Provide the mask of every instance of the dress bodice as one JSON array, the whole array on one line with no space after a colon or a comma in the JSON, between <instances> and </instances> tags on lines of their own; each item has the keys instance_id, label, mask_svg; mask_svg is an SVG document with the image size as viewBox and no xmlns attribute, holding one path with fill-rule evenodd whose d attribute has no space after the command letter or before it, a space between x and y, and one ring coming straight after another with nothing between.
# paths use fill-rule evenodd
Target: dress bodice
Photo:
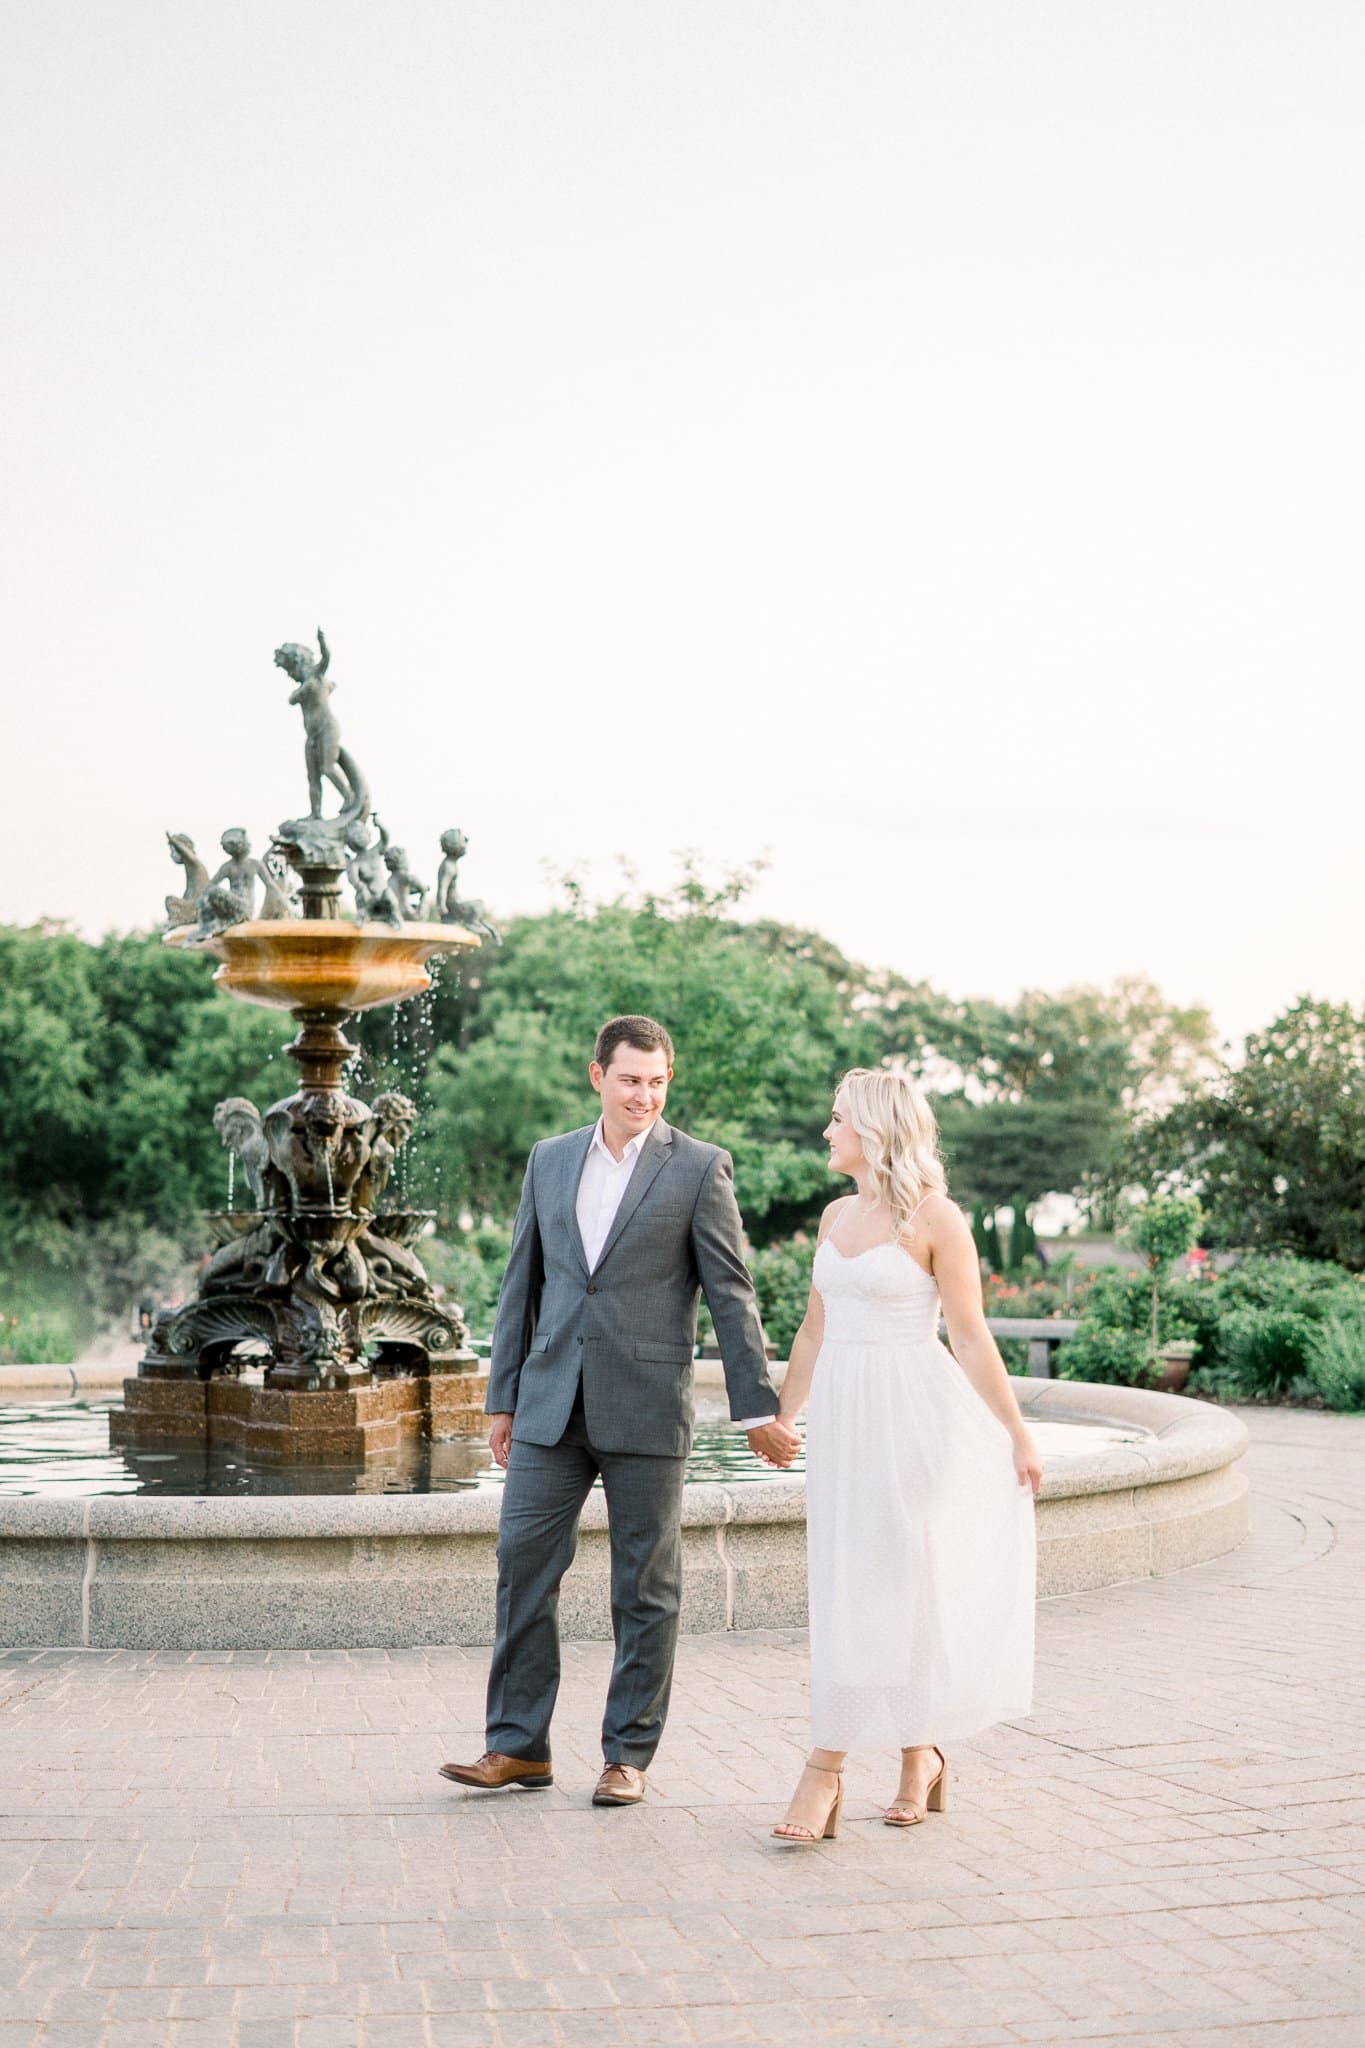
<instances>
[{"instance_id":1,"label":"dress bodice","mask_svg":"<svg viewBox=\"0 0 1365 2048\"><path fill-rule=\"evenodd\" d=\"M906 1250L888 1241L847 1257L827 1237L817 1250L812 1277L824 1307L824 1344L852 1342L865 1345L920 1343L937 1338L940 1308L937 1284Z\"/></svg>"}]
</instances>

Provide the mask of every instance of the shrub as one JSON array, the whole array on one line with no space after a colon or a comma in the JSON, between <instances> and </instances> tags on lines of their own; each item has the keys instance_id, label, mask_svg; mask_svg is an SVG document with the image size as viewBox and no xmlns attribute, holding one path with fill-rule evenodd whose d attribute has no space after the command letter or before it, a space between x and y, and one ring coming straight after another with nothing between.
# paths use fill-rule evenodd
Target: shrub
<instances>
[{"instance_id":1,"label":"shrub","mask_svg":"<svg viewBox=\"0 0 1365 2048\"><path fill-rule=\"evenodd\" d=\"M1314 1388L1328 1407L1339 1410L1365 1410L1365 1311L1358 1306L1354 1312L1332 1313L1313 1329L1309 1345L1308 1374Z\"/></svg>"},{"instance_id":2,"label":"shrub","mask_svg":"<svg viewBox=\"0 0 1365 2048\"><path fill-rule=\"evenodd\" d=\"M1200 1341L1189 1390L1218 1399L1279 1399L1313 1393L1312 1364L1317 1335L1327 1321L1340 1317L1348 1326L1360 1313L1361 1283L1328 1261L1251 1253L1233 1267L1190 1290L1190 1305L1196 1309Z\"/></svg>"},{"instance_id":3,"label":"shrub","mask_svg":"<svg viewBox=\"0 0 1365 2048\"><path fill-rule=\"evenodd\" d=\"M1127 1233L1129 1240L1145 1259L1150 1278L1151 1294L1150 1345L1153 1358L1159 1345L1159 1294L1174 1263L1188 1252L1195 1242L1201 1218L1200 1205L1196 1199L1156 1193L1134 1215Z\"/></svg>"},{"instance_id":4,"label":"shrub","mask_svg":"<svg viewBox=\"0 0 1365 2048\"><path fill-rule=\"evenodd\" d=\"M59 1310L29 1309L0 1319L0 1364L73 1364L79 1354L80 1347L74 1318Z\"/></svg>"},{"instance_id":5,"label":"shrub","mask_svg":"<svg viewBox=\"0 0 1365 2048\"><path fill-rule=\"evenodd\" d=\"M1057 1373L1060 1378L1124 1385L1140 1385L1146 1380L1151 1360L1149 1342L1144 1332L1117 1327L1087 1316L1082 1322L1074 1338L1060 1346L1057 1355ZM1146 1291L1144 1287L1142 1308L1146 1310Z\"/></svg>"},{"instance_id":6,"label":"shrub","mask_svg":"<svg viewBox=\"0 0 1365 2048\"><path fill-rule=\"evenodd\" d=\"M1222 1313L1240 1306L1293 1309L1319 1319L1341 1304L1360 1301L1361 1282L1330 1261L1305 1259L1289 1255L1253 1253L1240 1258L1235 1265L1216 1276L1214 1283Z\"/></svg>"},{"instance_id":7,"label":"shrub","mask_svg":"<svg viewBox=\"0 0 1365 2048\"><path fill-rule=\"evenodd\" d=\"M1152 1291L1147 1273L1113 1266L1097 1269L1084 1299L1081 1320L1145 1338L1149 1360L1152 1353ZM1166 1282L1160 1293L1156 1339L1158 1345L1175 1338L1198 1338L1200 1333L1197 1306L1200 1283L1182 1278Z\"/></svg>"},{"instance_id":8,"label":"shrub","mask_svg":"<svg viewBox=\"0 0 1365 2048\"><path fill-rule=\"evenodd\" d=\"M1031 1318L1058 1317L1067 1319L1081 1315L1096 1274L1103 1269L1077 1270L1073 1254L1063 1252L1052 1259L1046 1269L1036 1257L1028 1259L1021 1273L1008 1278L994 1273L987 1276L982 1289L986 1316Z\"/></svg>"},{"instance_id":9,"label":"shrub","mask_svg":"<svg viewBox=\"0 0 1365 2048\"><path fill-rule=\"evenodd\" d=\"M811 1284L811 1269L816 1241L799 1232L795 1237L753 1251L748 1259L765 1333L780 1357L789 1357L791 1344L804 1318Z\"/></svg>"},{"instance_id":10,"label":"shrub","mask_svg":"<svg viewBox=\"0 0 1365 2048\"><path fill-rule=\"evenodd\" d=\"M511 1244L511 1230L501 1225L489 1221L458 1237L426 1239L415 1248L434 1284L459 1302L472 1340L479 1344L490 1338L503 1274Z\"/></svg>"},{"instance_id":11,"label":"shrub","mask_svg":"<svg viewBox=\"0 0 1365 2048\"><path fill-rule=\"evenodd\" d=\"M1287 1391L1292 1381L1307 1374L1316 1325L1305 1313L1283 1307L1258 1308L1239 1307L1218 1319L1214 1363L1243 1394L1256 1398L1279 1398Z\"/></svg>"}]
</instances>

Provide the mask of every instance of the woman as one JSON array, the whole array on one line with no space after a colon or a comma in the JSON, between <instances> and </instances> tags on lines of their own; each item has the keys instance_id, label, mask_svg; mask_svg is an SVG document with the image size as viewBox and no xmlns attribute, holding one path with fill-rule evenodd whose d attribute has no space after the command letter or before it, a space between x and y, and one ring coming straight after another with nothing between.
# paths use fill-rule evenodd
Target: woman
<instances>
[{"instance_id":1,"label":"woman","mask_svg":"<svg viewBox=\"0 0 1365 2048\"><path fill-rule=\"evenodd\" d=\"M948 1768L943 1745L1029 1711L1032 1687L1035 1542L1033 1503L1043 1469L984 1319L978 1257L967 1222L947 1194L933 1115L919 1087L905 1074L855 1069L841 1083L825 1133L832 1170L852 1177L857 1191L830 1204L822 1217L808 1305L781 1393L780 1416L792 1422L811 1399L806 1442L812 1750L776 1839L806 1845L838 1833L844 1755L853 1747L881 1742L901 1749L900 1781L884 1820L905 1827L946 1806ZM940 1300L955 1354L937 1340Z\"/></svg>"}]
</instances>

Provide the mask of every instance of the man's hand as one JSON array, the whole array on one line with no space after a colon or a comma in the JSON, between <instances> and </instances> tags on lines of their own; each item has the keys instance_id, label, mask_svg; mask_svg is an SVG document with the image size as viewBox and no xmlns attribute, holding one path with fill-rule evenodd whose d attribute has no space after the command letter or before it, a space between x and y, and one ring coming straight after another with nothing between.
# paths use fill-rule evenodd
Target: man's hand
<instances>
[{"instance_id":1,"label":"man's hand","mask_svg":"<svg viewBox=\"0 0 1365 2048\"><path fill-rule=\"evenodd\" d=\"M800 1447L800 1438L794 1427L783 1419L775 1417L769 1422L750 1429L746 1434L751 1451L764 1462L778 1468L785 1468L791 1465Z\"/></svg>"},{"instance_id":2,"label":"man's hand","mask_svg":"<svg viewBox=\"0 0 1365 2048\"><path fill-rule=\"evenodd\" d=\"M498 1413L490 1416L489 1445L494 1462L501 1468L507 1468L510 1452L514 1416L510 1413Z\"/></svg>"}]
</instances>

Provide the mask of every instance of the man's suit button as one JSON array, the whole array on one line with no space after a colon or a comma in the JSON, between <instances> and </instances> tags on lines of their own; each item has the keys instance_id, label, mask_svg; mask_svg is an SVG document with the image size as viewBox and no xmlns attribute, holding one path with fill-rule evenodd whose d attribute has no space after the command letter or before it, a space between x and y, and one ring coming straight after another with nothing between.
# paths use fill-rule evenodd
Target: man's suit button
<instances>
[{"instance_id":1,"label":"man's suit button","mask_svg":"<svg viewBox=\"0 0 1365 2048\"><path fill-rule=\"evenodd\" d=\"M582 1335L579 1335L576 1340L577 1344L581 1346L584 1342L584 1339Z\"/></svg>"},{"instance_id":2,"label":"man's suit button","mask_svg":"<svg viewBox=\"0 0 1365 2048\"><path fill-rule=\"evenodd\" d=\"M593 1295L598 1291L595 1283L589 1282L586 1288L586 1294Z\"/></svg>"}]
</instances>

